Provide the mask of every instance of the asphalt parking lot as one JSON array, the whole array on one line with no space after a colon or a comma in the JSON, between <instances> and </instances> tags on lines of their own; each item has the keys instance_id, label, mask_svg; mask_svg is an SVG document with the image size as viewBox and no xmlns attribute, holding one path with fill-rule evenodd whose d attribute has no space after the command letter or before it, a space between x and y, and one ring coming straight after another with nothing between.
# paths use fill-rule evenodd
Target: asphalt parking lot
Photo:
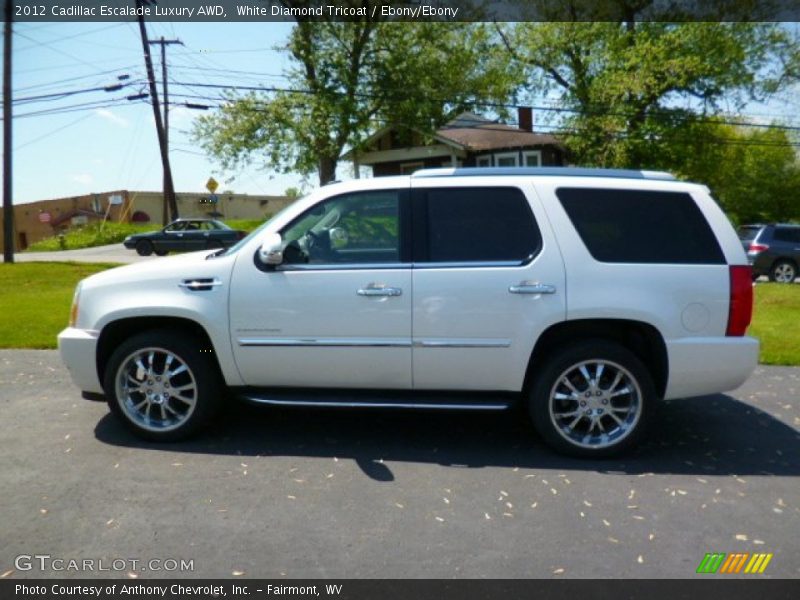
<instances>
[{"instance_id":1,"label":"asphalt parking lot","mask_svg":"<svg viewBox=\"0 0 800 600\"><path fill-rule=\"evenodd\" d=\"M587 462L558 457L544 447L518 413L488 415L297 411L233 405L212 431L191 442L160 446L137 441L109 416L105 405L81 400L54 351L5 351L0 351L0 442L2 449L0 532L0 575L15 578L117 576L161 577L376 578L700 577L694 571L707 552L759 552L775 554L764 575L735 577L800 577L800 368L761 367L743 388L729 394L663 403L649 442L630 457L617 461ZM172 572L125 569L97 573L16 568L15 556L39 554L65 559L193 560L194 571Z\"/></svg>"}]
</instances>

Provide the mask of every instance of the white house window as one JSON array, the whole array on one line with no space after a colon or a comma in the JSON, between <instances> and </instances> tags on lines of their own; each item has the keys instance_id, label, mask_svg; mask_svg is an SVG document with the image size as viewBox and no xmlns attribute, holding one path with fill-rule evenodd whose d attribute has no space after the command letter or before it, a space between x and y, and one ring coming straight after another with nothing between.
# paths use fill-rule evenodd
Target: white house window
<instances>
[{"instance_id":1,"label":"white house window","mask_svg":"<svg viewBox=\"0 0 800 600\"><path fill-rule=\"evenodd\" d=\"M509 153L499 153L495 155L495 162L496 166L501 167L515 167L519 166L518 159L518 153L513 152Z\"/></svg>"},{"instance_id":2,"label":"white house window","mask_svg":"<svg viewBox=\"0 0 800 600\"><path fill-rule=\"evenodd\" d=\"M476 167L492 167L492 155L483 155L476 157Z\"/></svg>"},{"instance_id":3,"label":"white house window","mask_svg":"<svg viewBox=\"0 0 800 600\"><path fill-rule=\"evenodd\" d=\"M425 166L423 162L410 162L408 163L401 163L400 168L400 174L411 174L417 170L421 169Z\"/></svg>"},{"instance_id":4,"label":"white house window","mask_svg":"<svg viewBox=\"0 0 800 600\"><path fill-rule=\"evenodd\" d=\"M524 162L524 166L529 167L538 167L542 165L541 156L541 151L537 150L538 151L528 151L524 152L523 156Z\"/></svg>"}]
</instances>

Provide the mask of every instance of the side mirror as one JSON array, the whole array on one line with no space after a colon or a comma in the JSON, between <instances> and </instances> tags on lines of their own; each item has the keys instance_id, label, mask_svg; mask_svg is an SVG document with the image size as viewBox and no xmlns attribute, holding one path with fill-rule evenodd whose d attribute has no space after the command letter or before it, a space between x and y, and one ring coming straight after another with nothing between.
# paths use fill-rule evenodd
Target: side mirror
<instances>
[{"instance_id":1,"label":"side mirror","mask_svg":"<svg viewBox=\"0 0 800 600\"><path fill-rule=\"evenodd\" d=\"M259 250L259 257L262 263L266 265L276 266L281 264L283 262L282 241L281 235L277 233L271 233L265 237Z\"/></svg>"}]
</instances>

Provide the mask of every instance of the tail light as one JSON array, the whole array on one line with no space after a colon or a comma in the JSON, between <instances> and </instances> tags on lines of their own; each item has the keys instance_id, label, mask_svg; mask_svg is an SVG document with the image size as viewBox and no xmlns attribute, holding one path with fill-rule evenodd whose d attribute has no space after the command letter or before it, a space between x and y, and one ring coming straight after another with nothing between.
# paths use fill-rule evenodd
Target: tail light
<instances>
[{"instance_id":1,"label":"tail light","mask_svg":"<svg viewBox=\"0 0 800 600\"><path fill-rule=\"evenodd\" d=\"M743 336L751 322L753 307L753 295L752 270L750 266L729 266L730 282L729 317L725 336Z\"/></svg>"},{"instance_id":2,"label":"tail light","mask_svg":"<svg viewBox=\"0 0 800 600\"><path fill-rule=\"evenodd\" d=\"M765 251L769 249L769 245L755 243L751 243L748 250L748 253L757 254Z\"/></svg>"}]
</instances>

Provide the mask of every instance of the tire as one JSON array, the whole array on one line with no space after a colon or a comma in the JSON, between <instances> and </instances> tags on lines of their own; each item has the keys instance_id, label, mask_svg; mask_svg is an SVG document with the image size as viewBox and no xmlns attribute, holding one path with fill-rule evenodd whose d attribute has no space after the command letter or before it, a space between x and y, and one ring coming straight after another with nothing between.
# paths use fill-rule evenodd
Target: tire
<instances>
[{"instance_id":1,"label":"tire","mask_svg":"<svg viewBox=\"0 0 800 600\"><path fill-rule=\"evenodd\" d=\"M152 441L169 442L185 439L200 430L217 412L222 396L223 387L221 375L212 353L202 352L204 345L194 338L179 331L161 330L140 333L126 340L111 355L104 374L104 387L110 410L138 437ZM170 377L164 377L165 372L171 373Z\"/></svg>"},{"instance_id":2,"label":"tire","mask_svg":"<svg viewBox=\"0 0 800 600\"><path fill-rule=\"evenodd\" d=\"M154 249L152 242L145 240L141 240L136 243L135 249L138 255L143 256L148 256L153 253Z\"/></svg>"},{"instance_id":3,"label":"tire","mask_svg":"<svg viewBox=\"0 0 800 600\"><path fill-rule=\"evenodd\" d=\"M771 268L769 274L770 281L780 283L793 283L797 276L798 270L794 262L783 259L775 262Z\"/></svg>"},{"instance_id":4,"label":"tire","mask_svg":"<svg viewBox=\"0 0 800 600\"><path fill-rule=\"evenodd\" d=\"M211 240L207 242L206 248L208 249L212 249L216 250L221 249L224 247L222 243L220 241L216 240Z\"/></svg>"},{"instance_id":5,"label":"tire","mask_svg":"<svg viewBox=\"0 0 800 600\"><path fill-rule=\"evenodd\" d=\"M164 250L155 250L155 254L160 257L166 256L168 253L168 251Z\"/></svg>"},{"instance_id":6,"label":"tire","mask_svg":"<svg viewBox=\"0 0 800 600\"><path fill-rule=\"evenodd\" d=\"M588 340L572 344L554 353L534 373L529 395L529 411L536 430L552 448L561 453L582 458L606 458L619 455L632 449L643 439L656 397L656 392L650 373L641 361L625 347L613 342L602 340ZM601 365L599 381L595 381Z\"/></svg>"}]
</instances>

